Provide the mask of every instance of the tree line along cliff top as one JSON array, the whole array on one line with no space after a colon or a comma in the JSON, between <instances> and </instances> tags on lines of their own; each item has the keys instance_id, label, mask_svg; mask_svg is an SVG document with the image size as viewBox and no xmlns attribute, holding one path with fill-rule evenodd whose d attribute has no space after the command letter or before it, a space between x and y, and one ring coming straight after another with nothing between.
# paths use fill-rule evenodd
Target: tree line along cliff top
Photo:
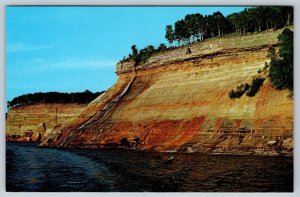
<instances>
[{"instance_id":1,"label":"tree line along cliff top","mask_svg":"<svg viewBox=\"0 0 300 197\"><path fill-rule=\"evenodd\" d=\"M135 44L131 46L132 52L117 64L116 69L117 73L130 72L143 66L148 65L158 65L176 60L181 60L211 53L225 49L238 48L257 47L267 45L272 45L276 44L278 35L282 32L284 27L288 27L293 30L293 7L287 6L255 6L257 7L247 8L241 12L237 13L233 13L225 17L221 12L216 12L210 15L203 15L199 13L186 15L184 18L177 21L172 25L166 25L165 37L169 44L160 44L157 48L151 45L139 50ZM27 94L19 96L7 102L8 109L30 104L43 103L80 103L78 104L89 103L103 92L92 93L89 90L82 93L62 93L54 92ZM177 47L173 44L177 41ZM277 86L283 87L282 84Z\"/></svg>"},{"instance_id":2,"label":"tree line along cliff top","mask_svg":"<svg viewBox=\"0 0 300 197\"><path fill-rule=\"evenodd\" d=\"M258 46L272 44L276 43L277 37L280 32L275 31L286 26L292 27L293 23L293 7L289 6L255 6L257 7L247 8L238 13L233 13L225 17L221 12L215 12L210 15L203 15L199 13L186 15L183 19L177 21L172 25L166 25L165 37L169 44L169 47L165 44L161 43L157 48L152 45L146 47L139 50L135 44L130 47L132 51L128 56L123 58L117 65L117 72L123 70L127 67L131 69L134 66L155 62L162 58L161 53L165 56L171 56L179 58L185 55L194 55L200 50L201 52L217 50L227 48L240 48ZM177 46L173 45L177 41Z\"/></svg>"},{"instance_id":3,"label":"tree line along cliff top","mask_svg":"<svg viewBox=\"0 0 300 197\"><path fill-rule=\"evenodd\" d=\"M66 93L54 92L44 92L46 93L39 92L31 94L31 93L18 96L7 102L7 108L10 109L20 107L25 105L29 105L41 103L60 103L64 104L69 103L86 104L90 102L104 92L96 92L94 93L88 90L87 90L83 92Z\"/></svg>"}]
</instances>

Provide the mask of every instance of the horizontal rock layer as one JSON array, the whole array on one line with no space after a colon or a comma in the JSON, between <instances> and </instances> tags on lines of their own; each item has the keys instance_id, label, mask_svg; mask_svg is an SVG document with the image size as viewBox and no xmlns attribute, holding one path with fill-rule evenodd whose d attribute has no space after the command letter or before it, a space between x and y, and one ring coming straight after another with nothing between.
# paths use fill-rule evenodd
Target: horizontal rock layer
<instances>
[{"instance_id":1,"label":"horizontal rock layer","mask_svg":"<svg viewBox=\"0 0 300 197\"><path fill-rule=\"evenodd\" d=\"M245 36L227 35L224 37L216 37L205 40L202 42L198 42L185 46L178 47L175 49L169 50L155 54L144 64L136 66L136 70L137 69L145 70L154 67L167 65L175 61L181 61L198 57L204 57L226 49L238 49L253 48L277 43L277 36L281 33L283 29L276 30L270 30L258 33L250 34ZM132 72L134 68L134 61L127 61L123 62L119 62L116 66L116 73ZM187 53L188 47L191 51L191 54Z\"/></svg>"},{"instance_id":2,"label":"horizontal rock layer","mask_svg":"<svg viewBox=\"0 0 300 197\"><path fill-rule=\"evenodd\" d=\"M29 141L31 134L32 136L32 140L35 141L39 133L43 136L48 132L49 133L55 127L63 127L69 124L71 120L75 117L79 116L86 105L80 104L81 105L75 104L36 104L34 105L29 105L11 109L8 111L6 123L6 131L7 139L14 141Z\"/></svg>"},{"instance_id":3,"label":"horizontal rock layer","mask_svg":"<svg viewBox=\"0 0 300 197\"><path fill-rule=\"evenodd\" d=\"M258 73L258 70L264 70L265 63L269 61L266 56L270 46L276 46L278 34L283 30L275 30L247 36L215 38L204 42L190 45L192 54L186 54L186 47L170 50L152 57L144 64L135 67L133 62L124 62L117 65L118 80L116 84L92 102L77 115L62 126L56 126L42 141L41 146L47 146L77 148L92 148L115 147L132 148L142 150L199 152L208 153L251 154L262 154L271 155L284 154L289 155L293 153L293 99L289 97L289 92L285 90L278 91L271 87L266 71ZM251 84L253 76L260 76L266 78L258 93L253 98L245 95L238 99L229 99L228 92L243 83Z\"/></svg>"},{"instance_id":4,"label":"horizontal rock layer","mask_svg":"<svg viewBox=\"0 0 300 197\"><path fill-rule=\"evenodd\" d=\"M293 101L289 96L289 92L285 90L279 91L271 87L268 79L265 80L258 93L253 98L245 95L238 99L229 99L228 92L243 83L251 84L252 78L259 75L267 78L267 72L258 74L258 70L262 70L268 60L266 57L269 47L276 44L276 39L272 39L258 46L230 48L225 48L207 53L194 54L186 57L164 61L137 67L137 71L119 70L117 83L98 100L94 107L90 106L90 110L85 110L87 114L92 114L76 126L63 129L50 137L42 144L47 146L90 148L113 147L124 147L144 150L167 151L205 152L214 153L249 154L293 154ZM128 92L120 101L110 106L109 111L105 106L120 94L130 82L132 83ZM88 113L94 110L94 113Z\"/></svg>"}]
</instances>

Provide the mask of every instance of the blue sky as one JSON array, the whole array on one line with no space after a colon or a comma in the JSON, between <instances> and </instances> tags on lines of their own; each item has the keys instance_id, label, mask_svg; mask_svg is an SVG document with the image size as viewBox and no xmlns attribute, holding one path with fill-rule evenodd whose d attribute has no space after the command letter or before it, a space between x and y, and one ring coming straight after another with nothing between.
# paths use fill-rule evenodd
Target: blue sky
<instances>
[{"instance_id":1,"label":"blue sky","mask_svg":"<svg viewBox=\"0 0 300 197\"><path fill-rule=\"evenodd\" d=\"M28 93L53 91L66 92L76 92L88 89L94 92L105 90L114 84L117 78L115 71L115 64L130 53L132 44L136 44L139 49L151 44L157 46L161 43L167 44L165 37L165 25L174 24L178 19L182 19L185 15L194 13L211 14L216 11L221 11L225 16L233 12L243 11L244 7L74 7L59 7L51 6L37 7L7 6L6 11L6 100L11 100L17 96Z\"/></svg>"}]
</instances>

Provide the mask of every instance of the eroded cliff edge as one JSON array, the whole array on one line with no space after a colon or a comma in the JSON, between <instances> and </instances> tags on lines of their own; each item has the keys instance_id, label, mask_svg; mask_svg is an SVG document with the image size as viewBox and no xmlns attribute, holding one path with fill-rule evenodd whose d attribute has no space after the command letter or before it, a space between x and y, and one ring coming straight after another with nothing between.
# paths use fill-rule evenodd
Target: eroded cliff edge
<instances>
[{"instance_id":1,"label":"eroded cliff edge","mask_svg":"<svg viewBox=\"0 0 300 197\"><path fill-rule=\"evenodd\" d=\"M143 150L166 151L179 151L213 153L246 154L264 154L268 155L285 154L289 155L293 153L293 100L288 97L289 92L284 90L280 91L274 89L270 86L269 81L265 80L259 92L252 98L245 95L238 99L232 99L228 98L228 92L239 84L251 81L253 76L258 75L258 70L263 68L268 61L266 57L269 46L276 46L277 36L282 30L264 32L247 36L235 37L216 38L190 46L192 53L187 55L186 51L187 47L183 47L153 56L144 64L136 67L130 62L118 63L117 68L118 79L115 85L88 105L81 114L64 126L52 130L43 140L40 146L47 146L77 148L92 148L115 147L133 148ZM267 75L263 73L259 75Z\"/></svg>"},{"instance_id":2,"label":"eroded cliff edge","mask_svg":"<svg viewBox=\"0 0 300 197\"><path fill-rule=\"evenodd\" d=\"M70 124L70 122L74 117L78 117L86 106L85 104L51 104L39 103L41 104L27 105L10 109L7 114L6 123L6 141L38 141L40 140L49 133L55 128L61 128L65 126Z\"/></svg>"}]
</instances>

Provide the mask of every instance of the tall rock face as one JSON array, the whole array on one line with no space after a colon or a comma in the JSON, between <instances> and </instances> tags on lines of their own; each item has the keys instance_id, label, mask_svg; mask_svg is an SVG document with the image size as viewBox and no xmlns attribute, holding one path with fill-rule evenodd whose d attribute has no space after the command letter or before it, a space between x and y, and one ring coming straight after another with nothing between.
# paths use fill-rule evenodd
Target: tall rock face
<instances>
[{"instance_id":1,"label":"tall rock face","mask_svg":"<svg viewBox=\"0 0 300 197\"><path fill-rule=\"evenodd\" d=\"M41 140L45 135L51 131L56 127L63 127L69 124L69 121L75 117L79 116L86 105L70 104L37 104L33 105L29 105L11 109L8 112L6 122L6 132L7 140L12 141L34 141Z\"/></svg>"},{"instance_id":2,"label":"tall rock face","mask_svg":"<svg viewBox=\"0 0 300 197\"><path fill-rule=\"evenodd\" d=\"M150 58L145 64L134 67L134 63L128 62L117 64L118 80L114 86L87 106L83 111L81 116L65 127L52 131L40 145L46 146L86 148L118 147L133 148L143 150L166 151L179 151L213 153L248 154L293 154L293 99L289 97L289 92L285 90L278 91L271 87L265 66L267 59L267 52L270 46L276 46L277 36L282 30L277 30L241 37L234 37L216 38L189 46L192 51L191 55L186 53L187 46L162 53ZM252 97L244 95L237 99L229 99L228 93L242 83L251 84L254 75L266 78L257 94Z\"/></svg>"}]
</instances>

